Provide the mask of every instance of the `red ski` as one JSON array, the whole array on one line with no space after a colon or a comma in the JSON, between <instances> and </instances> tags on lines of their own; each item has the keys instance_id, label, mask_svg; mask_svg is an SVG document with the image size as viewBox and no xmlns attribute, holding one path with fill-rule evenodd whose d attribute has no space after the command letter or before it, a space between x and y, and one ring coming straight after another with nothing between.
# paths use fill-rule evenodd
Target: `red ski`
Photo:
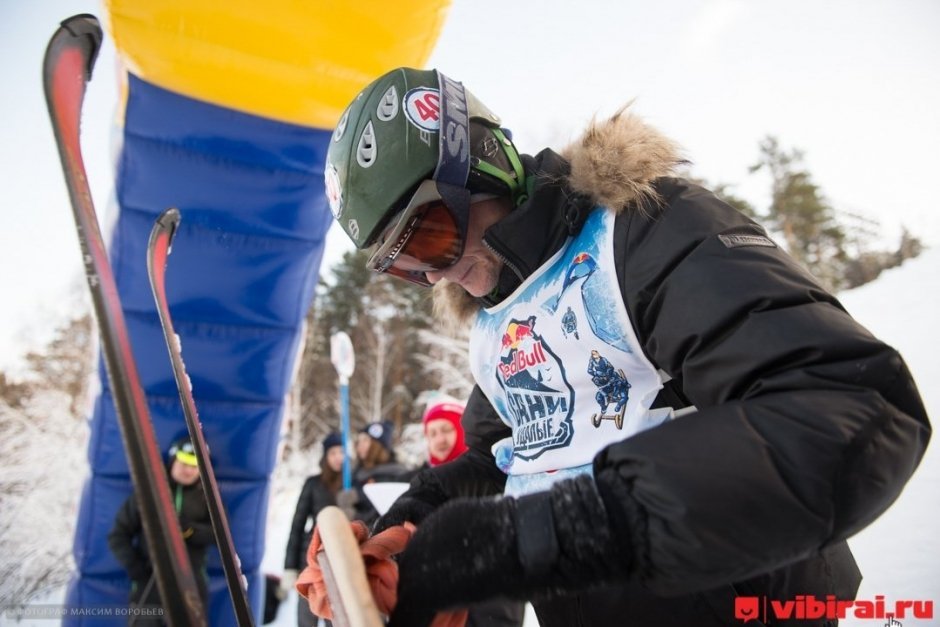
<instances>
[{"instance_id":1,"label":"red ski","mask_svg":"<svg viewBox=\"0 0 940 627\"><path fill-rule=\"evenodd\" d=\"M143 528L165 612L164 617L172 625L205 625L207 621L170 495L165 469L134 359L121 304L88 184L80 143L80 120L85 91L102 41L102 31L95 16L83 14L64 20L49 42L44 58L43 78L46 100L71 202L90 293L99 330L102 352L127 457L131 478L141 514Z\"/></svg>"}]
</instances>

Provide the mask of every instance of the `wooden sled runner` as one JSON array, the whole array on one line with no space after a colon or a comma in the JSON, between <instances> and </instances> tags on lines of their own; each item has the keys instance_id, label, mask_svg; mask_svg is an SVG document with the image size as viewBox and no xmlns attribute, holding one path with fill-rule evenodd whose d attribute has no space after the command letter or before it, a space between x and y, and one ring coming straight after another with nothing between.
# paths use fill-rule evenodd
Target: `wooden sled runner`
<instances>
[{"instance_id":1,"label":"wooden sled runner","mask_svg":"<svg viewBox=\"0 0 940 627\"><path fill-rule=\"evenodd\" d=\"M317 517L317 523L323 548L318 554L317 561L323 573L323 577L333 614L333 626L338 627L384 627L384 622L374 600L367 581L365 568L358 543L350 527L350 521L338 507L330 506L321 510Z\"/></svg>"}]
</instances>

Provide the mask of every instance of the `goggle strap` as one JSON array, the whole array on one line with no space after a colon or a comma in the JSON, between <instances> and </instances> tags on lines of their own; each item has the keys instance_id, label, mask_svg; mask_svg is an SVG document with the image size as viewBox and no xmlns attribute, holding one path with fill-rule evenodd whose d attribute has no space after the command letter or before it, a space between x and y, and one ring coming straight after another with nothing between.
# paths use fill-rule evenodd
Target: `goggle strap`
<instances>
[{"instance_id":1,"label":"goggle strap","mask_svg":"<svg viewBox=\"0 0 940 627\"><path fill-rule=\"evenodd\" d=\"M436 181L437 190L443 201L450 210L450 214L454 219L460 237L465 239L468 230L470 197L470 191L464 186L456 186L448 184L442 181Z\"/></svg>"},{"instance_id":2,"label":"goggle strap","mask_svg":"<svg viewBox=\"0 0 940 627\"><path fill-rule=\"evenodd\" d=\"M439 87L440 107L440 117L438 162L432 179L457 187L465 187L468 179L470 168L469 131L469 115L465 91L462 84L437 71ZM448 142L447 137L459 139L455 142ZM458 140L462 137L463 141Z\"/></svg>"}]
</instances>

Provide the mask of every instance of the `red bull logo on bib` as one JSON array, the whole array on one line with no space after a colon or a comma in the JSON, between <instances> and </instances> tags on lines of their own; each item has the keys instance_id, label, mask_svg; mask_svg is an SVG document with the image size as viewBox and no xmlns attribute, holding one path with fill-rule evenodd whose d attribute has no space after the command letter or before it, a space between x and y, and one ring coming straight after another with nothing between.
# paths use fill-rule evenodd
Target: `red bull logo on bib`
<instances>
[{"instance_id":1,"label":"red bull logo on bib","mask_svg":"<svg viewBox=\"0 0 940 627\"><path fill-rule=\"evenodd\" d=\"M528 460L534 459L546 451L567 446L571 441L573 434L572 422L573 390L566 377L564 366L536 329L536 316L531 316L525 320L511 320L503 333L496 373L497 380L504 392L513 427L513 456Z\"/></svg>"}]
</instances>

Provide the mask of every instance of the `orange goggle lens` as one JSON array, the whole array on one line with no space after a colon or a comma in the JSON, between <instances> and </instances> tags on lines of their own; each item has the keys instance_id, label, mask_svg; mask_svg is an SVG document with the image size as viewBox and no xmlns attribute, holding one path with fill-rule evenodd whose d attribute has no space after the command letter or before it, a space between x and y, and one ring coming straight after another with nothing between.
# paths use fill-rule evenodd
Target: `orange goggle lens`
<instances>
[{"instance_id":1,"label":"orange goggle lens","mask_svg":"<svg viewBox=\"0 0 940 627\"><path fill-rule=\"evenodd\" d=\"M379 272L386 272L400 278L423 285L430 285L424 273L447 268L458 260L463 250L463 237L448 207L439 197L416 206L409 205L400 215L393 225L389 227L380 239L380 243L368 263L370 269Z\"/></svg>"}]
</instances>

